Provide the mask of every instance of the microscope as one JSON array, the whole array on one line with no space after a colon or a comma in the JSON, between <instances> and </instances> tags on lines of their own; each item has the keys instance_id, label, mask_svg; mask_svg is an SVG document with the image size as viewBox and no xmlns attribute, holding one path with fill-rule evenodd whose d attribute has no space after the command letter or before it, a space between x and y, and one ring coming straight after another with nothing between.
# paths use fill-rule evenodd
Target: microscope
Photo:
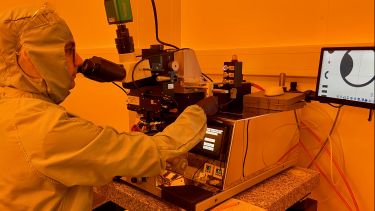
<instances>
[{"instance_id":1,"label":"microscope","mask_svg":"<svg viewBox=\"0 0 375 211\"><path fill-rule=\"evenodd\" d=\"M294 111L283 112L249 117L243 117L243 96L251 93L251 84L243 80L242 69L242 62L233 56L231 61L224 62L223 69L223 81L216 83L207 79L201 71L196 55L192 49L165 49L165 44L152 45L147 49L142 49L139 57L135 56L133 40L125 24L132 21L131 5L129 0L104 0L108 23L117 25L117 36L115 40L120 59L120 65L98 57L85 60L79 71L89 78L101 82L121 81L124 89L128 90L128 96L127 109L139 115L139 121L136 125L135 129L148 135L153 135L161 131L168 125L173 122L186 107L193 104L207 96L215 95L219 98L220 112L216 116L208 118L206 134L202 141L186 154L169 160L165 171L155 177L122 177L118 179L188 210L205 210L215 206L231 197L295 164L299 153L289 151L298 141L298 130Z\"/></svg>"}]
</instances>

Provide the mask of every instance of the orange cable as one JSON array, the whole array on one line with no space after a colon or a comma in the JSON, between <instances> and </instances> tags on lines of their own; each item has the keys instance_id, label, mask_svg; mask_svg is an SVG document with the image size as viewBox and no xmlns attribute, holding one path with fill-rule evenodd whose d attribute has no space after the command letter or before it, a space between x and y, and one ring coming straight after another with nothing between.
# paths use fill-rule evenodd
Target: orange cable
<instances>
[{"instance_id":1,"label":"orange cable","mask_svg":"<svg viewBox=\"0 0 375 211\"><path fill-rule=\"evenodd\" d=\"M360 210L357 202L353 192L347 178L342 170L338 164L335 158L333 158L333 162L335 166L343 180L346 187L352 199L357 211L359 211ZM305 128L311 133L317 142L322 143L321 141L315 132L310 128L303 122L301 122L303 126L307 126L303 128ZM327 156L331 156L331 154L328 149L325 148L325 152L329 155Z\"/></svg>"},{"instance_id":2,"label":"orange cable","mask_svg":"<svg viewBox=\"0 0 375 211\"><path fill-rule=\"evenodd\" d=\"M261 91L265 91L265 89L259 85L251 82L251 86L252 86L260 90Z\"/></svg>"},{"instance_id":3,"label":"orange cable","mask_svg":"<svg viewBox=\"0 0 375 211\"><path fill-rule=\"evenodd\" d=\"M294 146L289 149L286 153L283 153L285 154L281 156L278 160L278 162L279 162L291 152L298 147L299 143L298 141Z\"/></svg>"},{"instance_id":4,"label":"orange cable","mask_svg":"<svg viewBox=\"0 0 375 211\"><path fill-rule=\"evenodd\" d=\"M345 199L336 188L332 183L328 177L322 170L316 162L313 163L315 166L327 181L328 183L331 187L336 193L339 197L344 203L349 210L352 210L348 203ZM313 157L307 149L302 142L299 142L300 146L304 149L305 153L308 155L310 159L313 159Z\"/></svg>"}]
</instances>

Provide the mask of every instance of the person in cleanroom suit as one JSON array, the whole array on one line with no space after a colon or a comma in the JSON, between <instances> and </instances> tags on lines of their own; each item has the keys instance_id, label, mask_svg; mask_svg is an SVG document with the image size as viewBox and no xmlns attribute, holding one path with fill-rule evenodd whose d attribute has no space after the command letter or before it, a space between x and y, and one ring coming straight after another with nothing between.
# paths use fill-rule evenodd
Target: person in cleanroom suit
<instances>
[{"instance_id":1,"label":"person in cleanroom suit","mask_svg":"<svg viewBox=\"0 0 375 211\"><path fill-rule=\"evenodd\" d=\"M74 87L74 80L77 66L83 61L75 52L73 36L65 22L53 11L47 8L36 9L18 8L0 14L0 210L90 210L93 196L92 186L102 185L112 180L114 176L156 176L165 168L167 159L184 153L193 147L203 138L206 128L206 115L217 108L217 99L207 98L185 109L175 122L152 137L139 132L121 133L110 127L100 126L71 114L59 105L69 94L69 90Z\"/></svg>"}]
</instances>

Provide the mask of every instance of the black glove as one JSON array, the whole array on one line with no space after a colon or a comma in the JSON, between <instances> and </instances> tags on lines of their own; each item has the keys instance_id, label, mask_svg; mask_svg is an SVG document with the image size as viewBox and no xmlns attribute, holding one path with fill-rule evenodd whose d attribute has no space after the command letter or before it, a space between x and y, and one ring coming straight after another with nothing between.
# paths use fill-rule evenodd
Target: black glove
<instances>
[{"instance_id":1,"label":"black glove","mask_svg":"<svg viewBox=\"0 0 375 211\"><path fill-rule=\"evenodd\" d=\"M197 102L196 104L202 108L205 112L207 116L211 116L216 114L218 111L218 98L215 96L212 96L205 98Z\"/></svg>"}]
</instances>

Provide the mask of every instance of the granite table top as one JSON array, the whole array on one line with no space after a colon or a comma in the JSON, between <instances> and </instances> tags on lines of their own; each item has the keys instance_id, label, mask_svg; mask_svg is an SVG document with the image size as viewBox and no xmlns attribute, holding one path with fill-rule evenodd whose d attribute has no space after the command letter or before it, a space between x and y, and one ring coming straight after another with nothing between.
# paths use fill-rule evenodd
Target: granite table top
<instances>
[{"instance_id":1,"label":"granite table top","mask_svg":"<svg viewBox=\"0 0 375 211\"><path fill-rule=\"evenodd\" d=\"M284 210L305 197L319 184L319 172L309 169L298 167L292 167L263 181L236 195L232 198L249 203L257 207L272 211ZM127 184L116 182L112 182L106 185L98 187L94 187L96 198L93 202L97 204L101 201L111 201L131 211L144 210L183 210L183 209L175 205Z\"/></svg>"}]
</instances>

